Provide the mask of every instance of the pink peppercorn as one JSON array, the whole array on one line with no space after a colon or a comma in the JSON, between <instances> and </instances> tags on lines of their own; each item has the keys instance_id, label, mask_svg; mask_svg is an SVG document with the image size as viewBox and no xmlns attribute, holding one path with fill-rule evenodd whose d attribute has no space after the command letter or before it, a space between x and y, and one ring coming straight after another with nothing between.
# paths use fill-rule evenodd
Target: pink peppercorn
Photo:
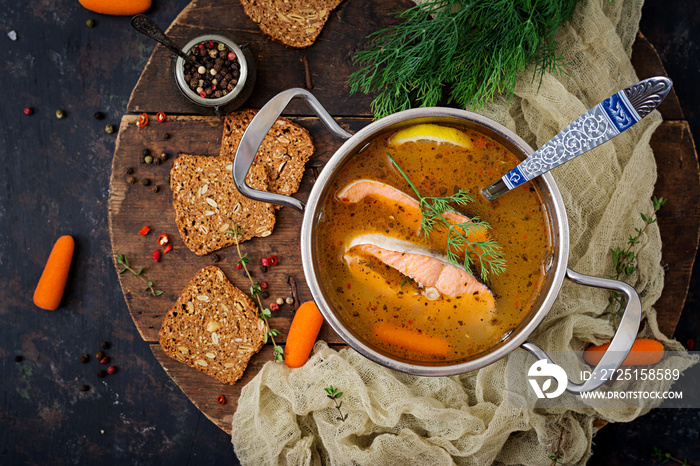
<instances>
[{"instance_id":1,"label":"pink peppercorn","mask_svg":"<svg viewBox=\"0 0 700 466\"><path fill-rule=\"evenodd\" d=\"M110 374L114 374L116 371L116 367L114 366L109 366L107 369L107 373Z\"/></svg>"},{"instance_id":2,"label":"pink peppercorn","mask_svg":"<svg viewBox=\"0 0 700 466\"><path fill-rule=\"evenodd\" d=\"M227 55L228 60L235 60L236 58L236 54L233 52L229 52Z\"/></svg>"},{"instance_id":3,"label":"pink peppercorn","mask_svg":"<svg viewBox=\"0 0 700 466\"><path fill-rule=\"evenodd\" d=\"M260 284L261 288L263 289L267 289L268 286L267 282L263 281Z\"/></svg>"},{"instance_id":4,"label":"pink peppercorn","mask_svg":"<svg viewBox=\"0 0 700 466\"><path fill-rule=\"evenodd\" d=\"M100 364L105 364L109 363L109 358L106 356L105 356L99 360Z\"/></svg>"},{"instance_id":5,"label":"pink peppercorn","mask_svg":"<svg viewBox=\"0 0 700 466\"><path fill-rule=\"evenodd\" d=\"M239 264L236 264L236 269L240 270L243 267L241 263L237 263Z\"/></svg>"},{"instance_id":6,"label":"pink peppercorn","mask_svg":"<svg viewBox=\"0 0 700 466\"><path fill-rule=\"evenodd\" d=\"M24 114L27 115L32 115L33 113L33 109L31 107L28 107L24 108Z\"/></svg>"},{"instance_id":7,"label":"pink peppercorn","mask_svg":"<svg viewBox=\"0 0 700 466\"><path fill-rule=\"evenodd\" d=\"M276 311L279 310L279 305L276 303L274 302L269 305L271 306L269 306L272 311Z\"/></svg>"}]
</instances>

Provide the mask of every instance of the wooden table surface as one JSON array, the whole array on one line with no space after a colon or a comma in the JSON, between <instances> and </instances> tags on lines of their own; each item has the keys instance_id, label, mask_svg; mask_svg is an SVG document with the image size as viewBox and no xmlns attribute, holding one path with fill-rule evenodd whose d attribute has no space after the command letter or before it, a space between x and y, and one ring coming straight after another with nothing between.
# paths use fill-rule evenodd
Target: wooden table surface
<instances>
[{"instance_id":1,"label":"wooden table surface","mask_svg":"<svg viewBox=\"0 0 700 466\"><path fill-rule=\"evenodd\" d=\"M6 8L0 19L6 30L17 30L19 41L5 40L6 59L0 61L8 92L8 103L0 106L5 125L0 131L4 194L0 204L0 229L2 233L0 314L5 324L0 333L0 464L127 463L217 464L235 462L228 435L206 419L167 376L150 348L162 315L149 310L147 315L155 324L133 324L112 265L108 224L109 185L116 137L103 133L104 124L134 121L125 112L146 110L188 114L193 112L175 99L148 109L148 88L139 84L128 103L128 97L154 45L129 29L128 18L96 16L75 5L55 5L47 1L25 6L1 0ZM208 17L210 28L228 30L252 44L259 54L259 81L249 105L258 107L279 90L304 84L301 56L307 55L314 74L315 94L353 131L367 123L368 98L349 98L343 82L353 51L362 46L363 31L375 29L389 7L385 3L350 0L342 5L315 46L300 52L263 40L256 26L238 14L232 24L219 15ZM669 121L655 134L655 151L677 154L661 162L658 195L671 195L681 183L692 186L694 159L687 143L692 140L686 118L698 133L693 75L697 63L668 45L686 39L685 53L698 55L692 24L700 24L690 1L676 1L677 9L646 6L642 27L662 55L675 58L666 65L680 95L681 106L668 104L663 113ZM647 429L644 417L632 423L606 427L596 438L595 458L614 458L606 464L624 464L637 453L641 461L650 460L649 445L655 443L678 456L697 458L697 427L686 414L665 417L654 412L654 423L667 422L672 426L661 433ZM697 246L698 208L686 199L685 207L668 209L661 220L664 243L678 254L670 259L664 247L664 261L669 264L667 282L674 285L658 305L666 331L675 327ZM75 260L62 308L52 313L34 308L30 297L54 239L63 234L73 234L78 242ZM211 119L195 119L213 138L185 140L193 121L184 116L169 120L174 136L167 145L143 134L121 150L135 161L141 146L177 151L179 145L195 145L206 153L217 153L217 130ZM94 353L105 339L113 345L106 351L120 371L104 379L96 378L99 363L79 364L80 353ZM333 152L333 143L303 107L291 107L287 112L312 130L323 156ZM692 289L676 334L683 341L697 337L698 326L692 316L698 301ZM204 386L198 407L223 428L230 422L231 406L222 411L208 396L212 388ZM182 0L156 6L148 13L162 25L168 25L188 3ZM199 266L183 248L162 264L166 266L185 258L184 277ZM137 194L157 208L167 208L170 194L167 189L156 195L146 191ZM275 290L284 289L287 274L302 279L301 271L290 266L273 278ZM173 281L152 268L168 293L161 302L166 303L179 293ZM292 228L296 213L282 211L279 228ZM169 165L147 168L149 176L163 180ZM165 364L176 379L189 377L188 369ZM132 261L150 261L145 251L134 245ZM182 25L181 38L197 30L196 22ZM68 118L57 121L52 113L59 108L67 110ZM106 112L107 120L97 121L91 115L96 111ZM28 104L37 110L28 118L21 112ZM649 62L648 74L637 68L641 77L658 73ZM97 18L94 30L84 26L87 18ZM675 241L687 237L694 224L695 241ZM285 69L284 73L264 73L264 69ZM307 171L305 183L313 181L313 170ZM687 36L672 34L668 23ZM80 392L80 385L90 384L90 391ZM648 432L646 440L632 432ZM255 364L264 362L268 347ZM119 141L127 141L125 127ZM629 447L633 455L620 453ZM207 15L206 8L194 14Z\"/></svg>"}]
</instances>

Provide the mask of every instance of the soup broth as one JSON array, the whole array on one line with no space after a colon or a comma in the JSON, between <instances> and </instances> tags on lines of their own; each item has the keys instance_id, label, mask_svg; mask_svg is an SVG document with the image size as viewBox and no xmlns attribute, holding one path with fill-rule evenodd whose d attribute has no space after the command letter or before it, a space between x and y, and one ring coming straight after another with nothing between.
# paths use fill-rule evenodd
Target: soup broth
<instances>
[{"instance_id":1,"label":"soup broth","mask_svg":"<svg viewBox=\"0 0 700 466\"><path fill-rule=\"evenodd\" d=\"M363 151L352 158L333 180L318 227L317 254L324 259L319 262L320 272L329 302L345 325L373 346L400 358L423 362L452 362L461 360L494 346L506 332L517 326L529 311L544 284L544 264L552 251L548 217L538 189L531 182L519 187L493 203L488 202L479 192L520 161L514 155L493 140L475 131L459 128L471 142L468 148L425 141L390 144L391 133L377 138ZM487 234L501 246L506 263L505 271L497 275L489 273L485 283L495 299L495 307L486 305L479 291L452 296L441 292L438 296L422 284L401 272L401 268L387 265L377 255L367 254L368 249L357 251L357 238L381 238L385 243L408 244L443 255L447 246L447 234L437 230L426 237L420 231L421 217L395 200L370 193L355 203L339 197L350 184L359 180L378 181L416 199L416 194L386 154L391 155L423 196L450 196L460 189L467 190L475 201L461 206L453 206L459 213L488 222L491 227ZM473 274L480 280L480 268L473 265ZM412 257L399 253L397 257L405 261Z\"/></svg>"}]
</instances>

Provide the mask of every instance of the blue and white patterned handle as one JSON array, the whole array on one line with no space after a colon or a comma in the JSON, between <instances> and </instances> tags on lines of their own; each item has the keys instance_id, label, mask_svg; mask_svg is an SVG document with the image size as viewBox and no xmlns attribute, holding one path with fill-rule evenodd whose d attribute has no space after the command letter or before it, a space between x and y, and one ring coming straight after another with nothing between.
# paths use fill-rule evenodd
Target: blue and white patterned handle
<instances>
[{"instance_id":1,"label":"blue and white patterned handle","mask_svg":"<svg viewBox=\"0 0 700 466\"><path fill-rule=\"evenodd\" d=\"M589 110L581 116L496 182L482 191L485 197L491 201L508 191L606 142L632 126L656 108L664 99L672 87L672 81L664 77L654 77L642 81L618 92Z\"/></svg>"}]
</instances>

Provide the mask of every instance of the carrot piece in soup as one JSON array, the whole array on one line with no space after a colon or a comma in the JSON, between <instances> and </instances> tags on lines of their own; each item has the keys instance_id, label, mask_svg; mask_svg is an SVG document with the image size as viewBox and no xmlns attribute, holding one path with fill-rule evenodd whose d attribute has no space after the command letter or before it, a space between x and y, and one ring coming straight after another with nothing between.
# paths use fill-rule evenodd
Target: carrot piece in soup
<instances>
[{"instance_id":1,"label":"carrot piece in soup","mask_svg":"<svg viewBox=\"0 0 700 466\"><path fill-rule=\"evenodd\" d=\"M380 324L374 327L373 332L378 339L395 346L413 351L431 355L446 356L449 350L447 341L441 338L428 336L406 329L387 324Z\"/></svg>"}]
</instances>

